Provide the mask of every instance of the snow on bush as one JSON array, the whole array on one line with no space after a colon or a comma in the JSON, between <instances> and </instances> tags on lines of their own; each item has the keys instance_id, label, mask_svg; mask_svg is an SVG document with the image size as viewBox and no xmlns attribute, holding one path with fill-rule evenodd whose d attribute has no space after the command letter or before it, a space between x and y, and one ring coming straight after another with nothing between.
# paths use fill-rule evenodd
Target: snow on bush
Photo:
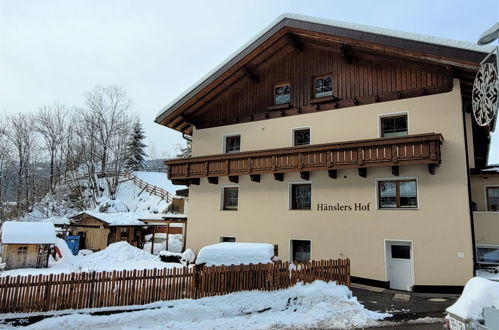
<instances>
[{"instance_id":1,"label":"snow on bush","mask_svg":"<svg viewBox=\"0 0 499 330\"><path fill-rule=\"evenodd\" d=\"M274 254L274 248L272 244L262 243L227 243L221 243L205 246L199 252L196 261L196 265L206 264L207 266L230 265L268 263L272 263L271 259Z\"/></svg>"},{"instance_id":2,"label":"snow on bush","mask_svg":"<svg viewBox=\"0 0 499 330\"><path fill-rule=\"evenodd\" d=\"M379 325L378 321L392 315L367 310L358 301L347 287L319 281L309 284L299 284L287 289L268 292L257 291L233 293L227 295L203 298L198 300L191 300L187 299L154 303L148 306L160 308L102 316L95 316L76 314L46 319L32 325L37 329L75 328L80 329L104 328L109 329L119 329L132 327L166 329L263 329L286 328L316 328L353 329Z\"/></svg>"},{"instance_id":3,"label":"snow on bush","mask_svg":"<svg viewBox=\"0 0 499 330\"><path fill-rule=\"evenodd\" d=\"M118 200L112 200L107 197L102 197L97 200L98 205L96 209L96 211L103 213L111 213L124 212L128 212L129 210L128 208L122 201Z\"/></svg>"},{"instance_id":4,"label":"snow on bush","mask_svg":"<svg viewBox=\"0 0 499 330\"><path fill-rule=\"evenodd\" d=\"M105 262L122 262L145 261L157 261L158 257L144 251L133 246L128 243L123 241L110 244L107 248L101 251L92 254L85 257L88 262L102 263Z\"/></svg>"},{"instance_id":5,"label":"snow on bush","mask_svg":"<svg viewBox=\"0 0 499 330\"><path fill-rule=\"evenodd\" d=\"M493 307L499 310L499 283L478 277L474 277L468 281L459 299L451 306L447 308L447 312L454 314L465 319L478 321L483 319L483 307Z\"/></svg>"},{"instance_id":6,"label":"snow on bush","mask_svg":"<svg viewBox=\"0 0 499 330\"><path fill-rule=\"evenodd\" d=\"M194 253L191 249L187 249L183 252L182 256L182 259L181 259L183 263L190 264L194 263L196 257Z\"/></svg>"}]
</instances>

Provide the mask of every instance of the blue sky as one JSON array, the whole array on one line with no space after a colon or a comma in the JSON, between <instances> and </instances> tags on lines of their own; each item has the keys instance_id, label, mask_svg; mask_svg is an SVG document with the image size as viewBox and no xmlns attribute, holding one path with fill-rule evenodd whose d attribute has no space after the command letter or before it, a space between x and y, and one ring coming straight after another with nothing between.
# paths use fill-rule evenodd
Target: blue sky
<instances>
[{"instance_id":1,"label":"blue sky","mask_svg":"<svg viewBox=\"0 0 499 330\"><path fill-rule=\"evenodd\" d=\"M498 0L470 1L427 0L411 1L269 1L97 1L0 1L0 112L5 113L24 111L35 111L42 105L56 101L74 105L82 104L82 93L98 84L116 84L124 86L134 101L134 108L145 124L150 150L159 156L171 153L182 140L179 133L152 122L159 110L237 49L281 14L289 12L442 37L475 42L480 34L499 19ZM499 133L494 133L491 162L499 163Z\"/></svg>"}]
</instances>

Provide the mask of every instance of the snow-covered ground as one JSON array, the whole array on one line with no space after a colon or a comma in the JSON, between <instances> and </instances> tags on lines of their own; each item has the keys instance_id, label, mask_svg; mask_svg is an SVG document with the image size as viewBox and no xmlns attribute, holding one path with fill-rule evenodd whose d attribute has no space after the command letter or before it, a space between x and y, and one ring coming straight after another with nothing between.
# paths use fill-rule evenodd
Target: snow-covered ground
<instances>
[{"instance_id":1,"label":"snow-covered ground","mask_svg":"<svg viewBox=\"0 0 499 330\"><path fill-rule=\"evenodd\" d=\"M171 181L167 177L167 173L153 172L149 172L137 171L132 173L138 178L150 184L154 185L163 189L171 193L175 194L176 190L179 190L187 188L186 186L177 185L173 185Z\"/></svg>"},{"instance_id":2,"label":"snow-covered ground","mask_svg":"<svg viewBox=\"0 0 499 330\"><path fill-rule=\"evenodd\" d=\"M135 247L125 242L119 242L111 244L104 250L84 256L80 255L76 256L72 255L67 245L62 239L58 239L56 245L59 249L62 255L62 259L55 261L52 258L49 262L49 268L32 268L16 269L2 272L0 276L16 276L18 275L25 276L29 275L69 273L74 272L111 271L115 270L119 271L123 270L160 269L167 268L182 267L182 264L161 262L159 256L153 255Z\"/></svg>"},{"instance_id":3,"label":"snow-covered ground","mask_svg":"<svg viewBox=\"0 0 499 330\"><path fill-rule=\"evenodd\" d=\"M29 329L168 329L264 329L287 328L319 328L352 329L378 325L379 321L392 315L367 310L360 304L347 287L321 281L317 281L311 284L298 284L293 287L279 291L267 292L256 291L235 293L221 296L210 297L194 300L189 299L154 303L146 306L150 309L103 316L94 316L86 314L73 314L45 319L26 328Z\"/></svg>"}]
</instances>

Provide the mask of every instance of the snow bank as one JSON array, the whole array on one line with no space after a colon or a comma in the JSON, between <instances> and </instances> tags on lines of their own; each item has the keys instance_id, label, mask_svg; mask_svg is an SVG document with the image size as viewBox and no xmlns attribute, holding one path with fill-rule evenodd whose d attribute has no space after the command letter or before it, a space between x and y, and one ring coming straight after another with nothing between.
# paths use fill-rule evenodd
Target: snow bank
<instances>
[{"instance_id":1,"label":"snow bank","mask_svg":"<svg viewBox=\"0 0 499 330\"><path fill-rule=\"evenodd\" d=\"M191 249L187 249L183 252L181 261L184 263L190 264L194 263L196 257L194 253Z\"/></svg>"},{"instance_id":2,"label":"snow bank","mask_svg":"<svg viewBox=\"0 0 499 330\"><path fill-rule=\"evenodd\" d=\"M53 223L47 222L22 222L6 221L1 228L2 236L1 234L2 243L7 244L55 244L56 240L55 229Z\"/></svg>"},{"instance_id":3,"label":"snow bank","mask_svg":"<svg viewBox=\"0 0 499 330\"><path fill-rule=\"evenodd\" d=\"M97 200L98 205L96 209L96 211L106 213L127 212L129 211L128 207L122 201L118 200L112 200L107 197L102 197Z\"/></svg>"},{"instance_id":4,"label":"snow bank","mask_svg":"<svg viewBox=\"0 0 499 330\"><path fill-rule=\"evenodd\" d=\"M144 251L133 246L128 243L123 241L110 244L107 248L101 251L85 256L87 262L101 264L108 262L123 262L146 261L157 261L158 257Z\"/></svg>"},{"instance_id":5,"label":"snow bank","mask_svg":"<svg viewBox=\"0 0 499 330\"><path fill-rule=\"evenodd\" d=\"M286 328L323 328L346 329L360 328L379 325L378 321L391 315L369 311L360 304L347 287L321 281L317 281L311 284L298 284L293 287L279 291L267 292L256 291L235 293L222 296L209 297L196 300L181 300L160 302L148 305L157 308L111 315L95 316L80 314L75 314L45 319L30 326L37 329L61 329L65 328L78 329L140 329L148 328L159 329L263 329Z\"/></svg>"},{"instance_id":6,"label":"snow bank","mask_svg":"<svg viewBox=\"0 0 499 330\"><path fill-rule=\"evenodd\" d=\"M274 254L274 248L272 244L262 243L230 243L219 243L203 247L199 252L197 257L196 264L206 264L207 266L248 264L271 263L271 259Z\"/></svg>"},{"instance_id":7,"label":"snow bank","mask_svg":"<svg viewBox=\"0 0 499 330\"><path fill-rule=\"evenodd\" d=\"M483 307L493 307L499 310L499 283L478 277L474 277L467 282L462 294L456 302L451 306L447 308L447 312L454 314L468 320L475 320L477 321L483 319Z\"/></svg>"}]
</instances>

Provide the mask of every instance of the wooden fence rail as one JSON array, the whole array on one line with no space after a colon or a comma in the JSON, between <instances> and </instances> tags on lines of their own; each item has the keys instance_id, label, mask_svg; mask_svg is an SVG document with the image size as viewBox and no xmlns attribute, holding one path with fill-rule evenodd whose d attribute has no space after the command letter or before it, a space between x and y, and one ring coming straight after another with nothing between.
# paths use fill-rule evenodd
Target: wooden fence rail
<instances>
[{"instance_id":1,"label":"wooden fence rail","mask_svg":"<svg viewBox=\"0 0 499 330\"><path fill-rule=\"evenodd\" d=\"M154 185L148 183L140 179L130 172L125 172L124 176L129 179L138 187L153 195L155 195L159 197L169 203L173 202L172 201L172 194L171 194L167 191L161 188ZM165 175L166 177L166 172Z\"/></svg>"},{"instance_id":2,"label":"wooden fence rail","mask_svg":"<svg viewBox=\"0 0 499 330\"><path fill-rule=\"evenodd\" d=\"M194 299L240 291L253 290L273 291L289 287L301 281L307 283L316 280L335 281L339 284L350 286L350 264L349 259L313 261L296 265L288 263L202 267L102 272L58 274L32 276L0 277L0 313L19 313L40 312L58 310L91 308L145 304L157 301L189 298Z\"/></svg>"}]
</instances>

